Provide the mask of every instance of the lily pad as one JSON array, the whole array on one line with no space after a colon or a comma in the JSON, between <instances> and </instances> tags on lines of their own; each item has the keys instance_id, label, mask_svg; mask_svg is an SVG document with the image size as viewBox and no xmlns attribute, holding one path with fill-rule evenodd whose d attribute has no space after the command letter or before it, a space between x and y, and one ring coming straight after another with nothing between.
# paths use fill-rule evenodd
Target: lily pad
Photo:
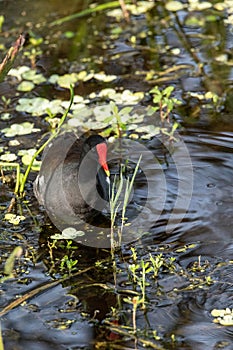
<instances>
[{"instance_id":1,"label":"lily pad","mask_svg":"<svg viewBox=\"0 0 233 350\"><path fill-rule=\"evenodd\" d=\"M19 225L20 222L26 219L26 217L24 216L22 216L10 213L6 213L4 218L5 220L14 225Z\"/></svg>"},{"instance_id":2,"label":"lily pad","mask_svg":"<svg viewBox=\"0 0 233 350\"><path fill-rule=\"evenodd\" d=\"M116 75L106 75L106 74L102 72L103 73L98 73L94 74L94 78L97 80L105 82L110 82L118 78L117 77Z\"/></svg>"},{"instance_id":3,"label":"lily pad","mask_svg":"<svg viewBox=\"0 0 233 350\"><path fill-rule=\"evenodd\" d=\"M26 80L32 81L33 83L37 85L42 83L46 81L45 77L40 73L38 73L34 70L31 69L27 71L22 74L22 78Z\"/></svg>"},{"instance_id":4,"label":"lily pad","mask_svg":"<svg viewBox=\"0 0 233 350\"><path fill-rule=\"evenodd\" d=\"M72 117L75 118L80 119L78 120L83 121L88 118L92 115L92 109L87 107L86 105L81 105L81 104L75 108L72 114Z\"/></svg>"},{"instance_id":5,"label":"lily pad","mask_svg":"<svg viewBox=\"0 0 233 350\"><path fill-rule=\"evenodd\" d=\"M121 9L119 7L118 9L114 9L110 11L107 12L107 15L110 17L114 17L115 19L119 21L119 20L123 18L123 14Z\"/></svg>"},{"instance_id":6,"label":"lily pad","mask_svg":"<svg viewBox=\"0 0 233 350\"><path fill-rule=\"evenodd\" d=\"M84 100L83 96L79 95L75 95L73 100L74 104L79 103L85 103L85 101L88 102L88 100ZM69 106L65 107L66 108Z\"/></svg>"},{"instance_id":7,"label":"lily pad","mask_svg":"<svg viewBox=\"0 0 233 350\"><path fill-rule=\"evenodd\" d=\"M59 76L57 80L57 84L62 87L65 88L69 89L71 84L72 85L73 85L77 83L78 79L78 75L76 73L72 73L70 74L66 74L62 76Z\"/></svg>"},{"instance_id":8,"label":"lily pad","mask_svg":"<svg viewBox=\"0 0 233 350\"><path fill-rule=\"evenodd\" d=\"M10 119L11 117L10 113L6 112L7 113L2 113L1 116L1 120L2 120L6 121Z\"/></svg>"},{"instance_id":9,"label":"lily pad","mask_svg":"<svg viewBox=\"0 0 233 350\"><path fill-rule=\"evenodd\" d=\"M130 4L129 7L130 12L134 15L140 15L147 12L154 7L154 2L152 1L136 1L138 2L134 4Z\"/></svg>"},{"instance_id":10,"label":"lily pad","mask_svg":"<svg viewBox=\"0 0 233 350\"><path fill-rule=\"evenodd\" d=\"M1 154L0 158L2 161L9 162L14 162L17 158L16 154L11 153L7 153L2 155Z\"/></svg>"},{"instance_id":11,"label":"lily pad","mask_svg":"<svg viewBox=\"0 0 233 350\"><path fill-rule=\"evenodd\" d=\"M37 73L37 71L26 66L22 66L16 69L11 69L8 74L16 77L19 81L23 80L27 80L31 82L31 83L24 81L18 86L17 90L20 91L30 91L33 89L34 85L32 86L32 82L33 84L37 85L42 83L46 81L46 79L41 73Z\"/></svg>"},{"instance_id":12,"label":"lily pad","mask_svg":"<svg viewBox=\"0 0 233 350\"><path fill-rule=\"evenodd\" d=\"M142 92L136 92L134 93L129 90L124 90L122 94L122 102L127 102L127 104L135 104L141 101L144 97L144 93Z\"/></svg>"},{"instance_id":13,"label":"lily pad","mask_svg":"<svg viewBox=\"0 0 233 350\"><path fill-rule=\"evenodd\" d=\"M8 75L15 76L18 80L22 80L22 77L23 73L24 73L30 70L31 69L27 66L21 66L18 68L14 68L10 69L10 72L9 70Z\"/></svg>"},{"instance_id":14,"label":"lily pad","mask_svg":"<svg viewBox=\"0 0 233 350\"><path fill-rule=\"evenodd\" d=\"M33 156L37 150L34 148L30 149L23 149L18 151L18 155L21 156L28 155Z\"/></svg>"},{"instance_id":15,"label":"lily pad","mask_svg":"<svg viewBox=\"0 0 233 350\"><path fill-rule=\"evenodd\" d=\"M72 227L68 227L62 231L62 234L56 234L51 236L52 239L76 239L76 238L84 236L86 234L82 231L78 231L74 228Z\"/></svg>"},{"instance_id":16,"label":"lily pad","mask_svg":"<svg viewBox=\"0 0 233 350\"><path fill-rule=\"evenodd\" d=\"M211 2L203 1L204 2L194 1L196 2L192 1L194 2L190 2L190 5L189 10L196 11L194 10L198 11L202 11L208 9L210 9L213 5L212 6Z\"/></svg>"},{"instance_id":17,"label":"lily pad","mask_svg":"<svg viewBox=\"0 0 233 350\"><path fill-rule=\"evenodd\" d=\"M17 124L13 124L8 128L3 129L2 131L5 135L7 137L12 137L18 135L25 135L40 131L40 129L34 128L34 124L29 122L23 122L25 123Z\"/></svg>"},{"instance_id":18,"label":"lily pad","mask_svg":"<svg viewBox=\"0 0 233 350\"><path fill-rule=\"evenodd\" d=\"M97 121L105 121L106 117L110 116L111 114L112 108L110 104L106 104L104 105L96 106L93 110L93 112L95 116Z\"/></svg>"},{"instance_id":19,"label":"lily pad","mask_svg":"<svg viewBox=\"0 0 233 350\"><path fill-rule=\"evenodd\" d=\"M225 309L214 309L211 311L211 315L214 317L215 317L213 321L214 323L218 323L224 326L233 326L233 309L227 308Z\"/></svg>"},{"instance_id":20,"label":"lily pad","mask_svg":"<svg viewBox=\"0 0 233 350\"><path fill-rule=\"evenodd\" d=\"M27 166L31 163L33 156L28 154L25 154L22 158L22 163ZM34 171L39 171L40 169L41 163L42 162L35 159L33 162L31 169Z\"/></svg>"},{"instance_id":21,"label":"lily pad","mask_svg":"<svg viewBox=\"0 0 233 350\"><path fill-rule=\"evenodd\" d=\"M147 12L154 7L154 2L152 1L137 1L137 3L135 4L129 3L131 4L126 4L126 9L135 16L140 15ZM117 9L111 10L107 12L107 15L113 17L118 20L121 20L119 19L123 18L123 11L119 8Z\"/></svg>"},{"instance_id":22,"label":"lily pad","mask_svg":"<svg viewBox=\"0 0 233 350\"><path fill-rule=\"evenodd\" d=\"M18 104L16 107L16 110L21 112L25 112L31 114L35 116L40 116L44 114L47 114L48 109L49 110L51 114L55 114L62 113L64 112L64 108L62 108L61 103L62 101L58 99L50 101L48 99L40 97L36 97L34 98L23 98L19 99Z\"/></svg>"},{"instance_id":23,"label":"lily pad","mask_svg":"<svg viewBox=\"0 0 233 350\"><path fill-rule=\"evenodd\" d=\"M106 98L107 97L114 99L114 97L117 93L116 90L115 90L112 88L104 88L106 89L102 89L99 93L99 96L102 97Z\"/></svg>"},{"instance_id":24,"label":"lily pad","mask_svg":"<svg viewBox=\"0 0 233 350\"><path fill-rule=\"evenodd\" d=\"M8 144L9 146L13 146L13 147L21 145L20 144L20 142L18 140L14 139L12 140L10 140Z\"/></svg>"},{"instance_id":25,"label":"lily pad","mask_svg":"<svg viewBox=\"0 0 233 350\"><path fill-rule=\"evenodd\" d=\"M78 73L78 80L85 81L83 82L91 80L93 78L94 74L93 72L89 73L86 72L88 71L82 71Z\"/></svg>"},{"instance_id":26,"label":"lily pad","mask_svg":"<svg viewBox=\"0 0 233 350\"><path fill-rule=\"evenodd\" d=\"M18 155L21 156L22 156L22 163L27 166L31 163L32 158L37 150L35 149L28 149L26 150L19 150ZM31 169L35 171L39 171L40 169L41 163L42 162L35 159L33 162L32 168Z\"/></svg>"},{"instance_id":27,"label":"lily pad","mask_svg":"<svg viewBox=\"0 0 233 350\"><path fill-rule=\"evenodd\" d=\"M139 103L144 97L144 93L142 92L131 92L131 91L127 89L122 92L117 92L113 89L110 88L106 89L100 90L99 97L102 97L106 98L107 97L119 104L133 105Z\"/></svg>"},{"instance_id":28,"label":"lily pad","mask_svg":"<svg viewBox=\"0 0 233 350\"><path fill-rule=\"evenodd\" d=\"M184 9L185 7L185 5L179 1L168 1L165 6L168 11L176 12Z\"/></svg>"},{"instance_id":29,"label":"lily pad","mask_svg":"<svg viewBox=\"0 0 233 350\"><path fill-rule=\"evenodd\" d=\"M18 85L17 90L18 91L24 92L28 92L32 90L34 90L32 89L36 86L35 85L33 82L27 81L23 81Z\"/></svg>"},{"instance_id":30,"label":"lily pad","mask_svg":"<svg viewBox=\"0 0 233 350\"><path fill-rule=\"evenodd\" d=\"M54 74L50 76L48 80L48 82L52 84L56 84L58 80L59 76L58 74Z\"/></svg>"},{"instance_id":31,"label":"lily pad","mask_svg":"<svg viewBox=\"0 0 233 350\"><path fill-rule=\"evenodd\" d=\"M141 126L134 130L140 133L144 133L143 134L142 138L144 139L148 139L154 136L155 135L160 133L160 128L153 125L145 125Z\"/></svg>"}]
</instances>

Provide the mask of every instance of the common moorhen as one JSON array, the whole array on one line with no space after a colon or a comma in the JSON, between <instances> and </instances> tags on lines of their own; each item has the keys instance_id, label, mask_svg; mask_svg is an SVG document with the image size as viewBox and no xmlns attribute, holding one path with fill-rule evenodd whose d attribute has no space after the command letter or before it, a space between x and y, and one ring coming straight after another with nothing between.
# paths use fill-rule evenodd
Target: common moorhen
<instances>
[{"instance_id":1,"label":"common moorhen","mask_svg":"<svg viewBox=\"0 0 233 350\"><path fill-rule=\"evenodd\" d=\"M78 138L74 133L64 133L55 138L46 148L44 152L40 171L34 183L34 193L39 203L44 206L52 222L61 230L68 227L74 227L82 221L87 222L91 221L94 216L102 211L107 204L109 193L109 170L106 159L107 157L107 147L106 142L103 137L96 135Z\"/></svg>"}]
</instances>

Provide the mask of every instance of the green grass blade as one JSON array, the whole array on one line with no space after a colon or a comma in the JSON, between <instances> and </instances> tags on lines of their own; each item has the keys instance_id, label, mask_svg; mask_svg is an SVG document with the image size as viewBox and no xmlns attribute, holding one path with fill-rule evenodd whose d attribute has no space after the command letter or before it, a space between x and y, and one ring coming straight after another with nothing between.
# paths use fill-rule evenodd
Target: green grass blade
<instances>
[{"instance_id":1,"label":"green grass blade","mask_svg":"<svg viewBox=\"0 0 233 350\"><path fill-rule=\"evenodd\" d=\"M123 227L125 216L126 208L128 204L131 192L132 192L132 190L135 179L139 166L139 165L141 161L142 155L141 155L138 160L138 161L134 170L133 176L132 177L130 182L128 178L127 180L125 192L123 205L122 214L122 229Z\"/></svg>"},{"instance_id":2,"label":"green grass blade","mask_svg":"<svg viewBox=\"0 0 233 350\"><path fill-rule=\"evenodd\" d=\"M98 5L95 7L88 8L77 13L67 16L64 17L52 22L50 25L51 26L62 25L62 24L75 19L79 18L95 13L104 11L112 8L116 8L120 6L119 1L113 1L105 4L102 4Z\"/></svg>"},{"instance_id":3,"label":"green grass blade","mask_svg":"<svg viewBox=\"0 0 233 350\"><path fill-rule=\"evenodd\" d=\"M2 337L1 326L1 322L0 325L0 350L4 350L4 346Z\"/></svg>"}]
</instances>

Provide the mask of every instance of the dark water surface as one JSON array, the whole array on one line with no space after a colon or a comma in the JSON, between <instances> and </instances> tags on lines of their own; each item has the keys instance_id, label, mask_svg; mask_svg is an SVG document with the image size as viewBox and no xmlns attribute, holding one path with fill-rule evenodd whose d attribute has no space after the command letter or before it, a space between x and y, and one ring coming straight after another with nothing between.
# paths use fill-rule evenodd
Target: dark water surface
<instances>
[{"instance_id":1,"label":"dark water surface","mask_svg":"<svg viewBox=\"0 0 233 350\"><path fill-rule=\"evenodd\" d=\"M40 291L1 317L2 334L6 350L17 349L37 350L68 349L113 349L118 340L120 349L144 349L139 340L138 345L128 338L115 338L104 323L109 319L114 322L114 316L110 317L111 307L118 309L120 325L132 325L132 305L122 300L131 295L132 286L129 282L128 263L133 264L130 247L135 247L139 264L141 260L149 261L151 255L155 257L162 253L166 261L175 256L176 273L163 269L155 280L150 273L147 278L149 284L146 290L148 302L146 312L137 309L137 326L141 331L139 337L152 340L151 331L156 330L159 337L156 341L157 349L233 350L233 328L214 324L211 309L233 309L233 175L233 150L232 57L230 51L233 41L232 32L221 16L215 21L206 22L203 27L180 25L185 18L197 12L199 17L206 17L206 12L196 11L189 13L185 10L173 15L173 24L169 19L162 2L155 5L154 9L145 15L133 16L130 24L118 23L101 13L89 18L85 17L57 28L49 28L48 24L59 17L79 11L88 6L89 2L75 1L0 1L1 12L5 17L3 32L9 32L9 37L2 35L4 43L10 44L20 31L30 30L46 39L43 45L44 53L37 62L39 69L43 69L49 74L57 71L62 73L82 68L81 59L85 57L91 58L88 68L98 67L119 77L111 86L128 88L134 91L149 91L157 82L152 85L136 75L135 71L162 71L183 64L189 65L164 82L157 80L161 89L170 84L175 85L175 96L182 99L183 105L176 113L175 118L183 125L179 132L179 143L175 144L173 152L165 158L155 136L143 143L160 162L162 171L154 183L156 195L149 204L148 216L139 222L148 233L135 243L126 244L115 258L120 272L115 277L110 262L100 270L94 268L86 273ZM2 271L6 259L16 245L24 246L24 257L19 262L16 271L19 277L2 283L0 287L0 304L2 309L12 301L38 287L43 286L62 275L61 271L51 274L51 257L47 242L48 232L54 233L44 211L39 209L32 192L32 176L27 186L27 198L32 216L27 218L24 224L15 227L2 221L0 248L0 262ZM96 261L109 257L109 252L99 252L89 247L79 247L76 253L80 269L95 266ZM216 92L224 100L223 104L215 108L212 102L205 103L194 95L190 96L189 91L195 93ZM0 183L1 218L4 218L6 207L12 196L12 191L5 185ZM148 184L138 180L135 191L135 199L138 204L148 199ZM91 82L77 86L78 93L84 96L92 91L97 91L103 86ZM14 87L7 81L0 85L0 93L16 100ZM72 30L77 34L71 42L63 36L65 30ZM144 33L134 47L130 41L130 36ZM51 92L51 99L56 96L65 95L64 91L58 89ZM121 28L122 34L116 38L111 33L112 28ZM217 58L222 54L229 56L228 62L220 62ZM14 122L22 121L23 115L19 113L12 117ZM46 95L48 88L37 89L36 94ZM8 146L8 140L2 135L1 145ZM96 57L104 55L103 63L96 63ZM172 54L174 47L182 51L178 56ZM155 210L161 206L161 215L155 218ZM30 137L25 137L22 142L36 142ZM37 229L45 223L45 228L39 234ZM56 252L58 260L63 258L61 252ZM201 62L205 69L198 75ZM1 128L6 127L6 122L0 120ZM46 123L41 122L43 130L47 131ZM207 283L206 277L211 277L211 283ZM163 203L158 202L162 197Z\"/></svg>"}]
</instances>

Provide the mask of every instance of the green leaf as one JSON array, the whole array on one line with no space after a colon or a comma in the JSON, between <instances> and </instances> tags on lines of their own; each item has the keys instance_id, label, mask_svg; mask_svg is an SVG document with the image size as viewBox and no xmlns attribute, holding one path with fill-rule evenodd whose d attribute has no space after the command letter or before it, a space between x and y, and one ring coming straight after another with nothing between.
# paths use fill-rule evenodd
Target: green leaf
<instances>
[{"instance_id":1,"label":"green leaf","mask_svg":"<svg viewBox=\"0 0 233 350\"><path fill-rule=\"evenodd\" d=\"M59 78L59 75L58 74L54 74L50 76L48 80L48 82L52 84L56 84Z\"/></svg>"},{"instance_id":2,"label":"green leaf","mask_svg":"<svg viewBox=\"0 0 233 350\"><path fill-rule=\"evenodd\" d=\"M87 71L82 71L80 72L79 72L77 76L78 78L78 80L85 81L91 80L94 76L94 73L87 73Z\"/></svg>"},{"instance_id":3,"label":"green leaf","mask_svg":"<svg viewBox=\"0 0 233 350\"><path fill-rule=\"evenodd\" d=\"M116 104L114 102L110 101L110 103L111 109L113 114L116 115L118 114L118 108Z\"/></svg>"},{"instance_id":4,"label":"green leaf","mask_svg":"<svg viewBox=\"0 0 233 350\"><path fill-rule=\"evenodd\" d=\"M121 98L122 98L122 103L127 102L127 104L135 104L139 102L143 99L144 95L144 93L142 92L137 92L133 93L129 90L127 89L123 91Z\"/></svg>"},{"instance_id":5,"label":"green leaf","mask_svg":"<svg viewBox=\"0 0 233 350\"><path fill-rule=\"evenodd\" d=\"M2 27L5 19L3 15L0 15L0 32L2 32Z\"/></svg>"},{"instance_id":6,"label":"green leaf","mask_svg":"<svg viewBox=\"0 0 233 350\"><path fill-rule=\"evenodd\" d=\"M160 103L162 99L162 95L154 95L153 97L153 101L155 104Z\"/></svg>"},{"instance_id":7,"label":"green leaf","mask_svg":"<svg viewBox=\"0 0 233 350\"><path fill-rule=\"evenodd\" d=\"M66 31L64 34L65 37L69 39L74 37L75 35L75 33L71 31Z\"/></svg>"},{"instance_id":8,"label":"green leaf","mask_svg":"<svg viewBox=\"0 0 233 350\"><path fill-rule=\"evenodd\" d=\"M9 162L14 162L17 158L16 154L11 153L7 153L2 155L1 154L0 158L2 161Z\"/></svg>"},{"instance_id":9,"label":"green leaf","mask_svg":"<svg viewBox=\"0 0 233 350\"><path fill-rule=\"evenodd\" d=\"M104 119L103 121L104 123L108 123L114 120L115 117L113 116L114 115L110 116Z\"/></svg>"},{"instance_id":10,"label":"green leaf","mask_svg":"<svg viewBox=\"0 0 233 350\"><path fill-rule=\"evenodd\" d=\"M22 77L23 79L32 81L34 84L38 84L37 85L42 83L46 81L45 77L41 74L38 74L35 70L31 69L22 73Z\"/></svg>"},{"instance_id":11,"label":"green leaf","mask_svg":"<svg viewBox=\"0 0 233 350\"><path fill-rule=\"evenodd\" d=\"M214 309L211 311L211 315L216 318L212 321L214 321L214 323L218 323L222 325L223 326L233 326L233 310L229 308L225 308L227 309Z\"/></svg>"},{"instance_id":12,"label":"green leaf","mask_svg":"<svg viewBox=\"0 0 233 350\"><path fill-rule=\"evenodd\" d=\"M99 96L102 97L107 97L112 98L118 93L112 88L104 88L106 89L102 89L99 93Z\"/></svg>"},{"instance_id":13,"label":"green leaf","mask_svg":"<svg viewBox=\"0 0 233 350\"><path fill-rule=\"evenodd\" d=\"M133 107L125 107L121 109L119 113L121 116L128 115L129 115L129 114L133 109Z\"/></svg>"},{"instance_id":14,"label":"green leaf","mask_svg":"<svg viewBox=\"0 0 233 350\"><path fill-rule=\"evenodd\" d=\"M18 85L17 90L17 91L28 92L32 90L34 90L32 89L36 86L35 85L33 82L27 81L23 81Z\"/></svg>"},{"instance_id":15,"label":"green leaf","mask_svg":"<svg viewBox=\"0 0 233 350\"><path fill-rule=\"evenodd\" d=\"M22 80L22 74L30 70L31 69L27 66L21 66L18 68L12 68L8 73L8 75L15 76L18 80Z\"/></svg>"},{"instance_id":16,"label":"green leaf","mask_svg":"<svg viewBox=\"0 0 233 350\"><path fill-rule=\"evenodd\" d=\"M23 248L19 246L17 246L10 255L7 259L4 268L4 274L10 276L14 275L13 274L14 265L16 258L18 258L22 255L23 251Z\"/></svg>"},{"instance_id":17,"label":"green leaf","mask_svg":"<svg viewBox=\"0 0 233 350\"><path fill-rule=\"evenodd\" d=\"M85 232L81 231L77 231L76 229L72 227L68 227L62 231L62 234L56 234L50 237L53 239L75 239L81 237L85 235Z\"/></svg>"},{"instance_id":18,"label":"green leaf","mask_svg":"<svg viewBox=\"0 0 233 350\"><path fill-rule=\"evenodd\" d=\"M163 96L167 96L165 97L169 98L171 94L174 90L174 87L173 86L169 86L162 91Z\"/></svg>"},{"instance_id":19,"label":"green leaf","mask_svg":"<svg viewBox=\"0 0 233 350\"><path fill-rule=\"evenodd\" d=\"M93 111L93 112L95 116L97 121L104 121L106 120L106 116L111 116L112 119L111 113L112 109L112 106L110 104L106 104L104 105L100 105L94 108Z\"/></svg>"},{"instance_id":20,"label":"green leaf","mask_svg":"<svg viewBox=\"0 0 233 350\"><path fill-rule=\"evenodd\" d=\"M95 73L94 76L95 79L101 81L106 82L110 82L118 78L117 77L116 75L107 75L103 72L101 73Z\"/></svg>"},{"instance_id":21,"label":"green leaf","mask_svg":"<svg viewBox=\"0 0 233 350\"><path fill-rule=\"evenodd\" d=\"M162 95L158 87L159 86L156 86L150 90L149 93L154 94Z\"/></svg>"},{"instance_id":22,"label":"green leaf","mask_svg":"<svg viewBox=\"0 0 233 350\"><path fill-rule=\"evenodd\" d=\"M16 107L16 110L21 112L25 112L31 114L35 116L39 116L47 113L48 108L52 114L64 113L64 109L62 105L62 101L58 99L57 99L50 101L48 99L40 97L36 97L34 98L23 98L19 99L18 104Z\"/></svg>"},{"instance_id":23,"label":"green leaf","mask_svg":"<svg viewBox=\"0 0 233 350\"><path fill-rule=\"evenodd\" d=\"M166 105L169 112L173 110L173 101L171 99L167 99L169 100L166 100Z\"/></svg>"},{"instance_id":24,"label":"green leaf","mask_svg":"<svg viewBox=\"0 0 233 350\"><path fill-rule=\"evenodd\" d=\"M59 76L58 80L57 78L57 84L62 87L65 88L69 89L71 85L73 85L77 83L78 79L79 79L77 74L76 73L72 73L70 74L66 74L62 76Z\"/></svg>"},{"instance_id":25,"label":"green leaf","mask_svg":"<svg viewBox=\"0 0 233 350\"><path fill-rule=\"evenodd\" d=\"M28 154L24 154L26 155L23 155L22 159L22 163L27 166L29 165L32 160L33 156ZM33 162L31 169L34 171L38 171L40 170L41 162L42 161L37 161L36 158Z\"/></svg>"},{"instance_id":26,"label":"green leaf","mask_svg":"<svg viewBox=\"0 0 233 350\"><path fill-rule=\"evenodd\" d=\"M184 9L185 7L185 6L182 2L178 1L169 1L165 3L165 6L168 11L176 12Z\"/></svg>"},{"instance_id":27,"label":"green leaf","mask_svg":"<svg viewBox=\"0 0 233 350\"><path fill-rule=\"evenodd\" d=\"M34 132L40 131L40 129L34 128L34 124L29 122L23 122L25 123L17 124L13 124L8 128L3 129L2 131L5 135L7 137L12 137L18 135L23 135L30 134Z\"/></svg>"},{"instance_id":28,"label":"green leaf","mask_svg":"<svg viewBox=\"0 0 233 350\"><path fill-rule=\"evenodd\" d=\"M26 219L24 216L22 216L10 213L6 213L4 219L6 220L10 223L17 226L17 224L18 226L20 222Z\"/></svg>"}]
</instances>

